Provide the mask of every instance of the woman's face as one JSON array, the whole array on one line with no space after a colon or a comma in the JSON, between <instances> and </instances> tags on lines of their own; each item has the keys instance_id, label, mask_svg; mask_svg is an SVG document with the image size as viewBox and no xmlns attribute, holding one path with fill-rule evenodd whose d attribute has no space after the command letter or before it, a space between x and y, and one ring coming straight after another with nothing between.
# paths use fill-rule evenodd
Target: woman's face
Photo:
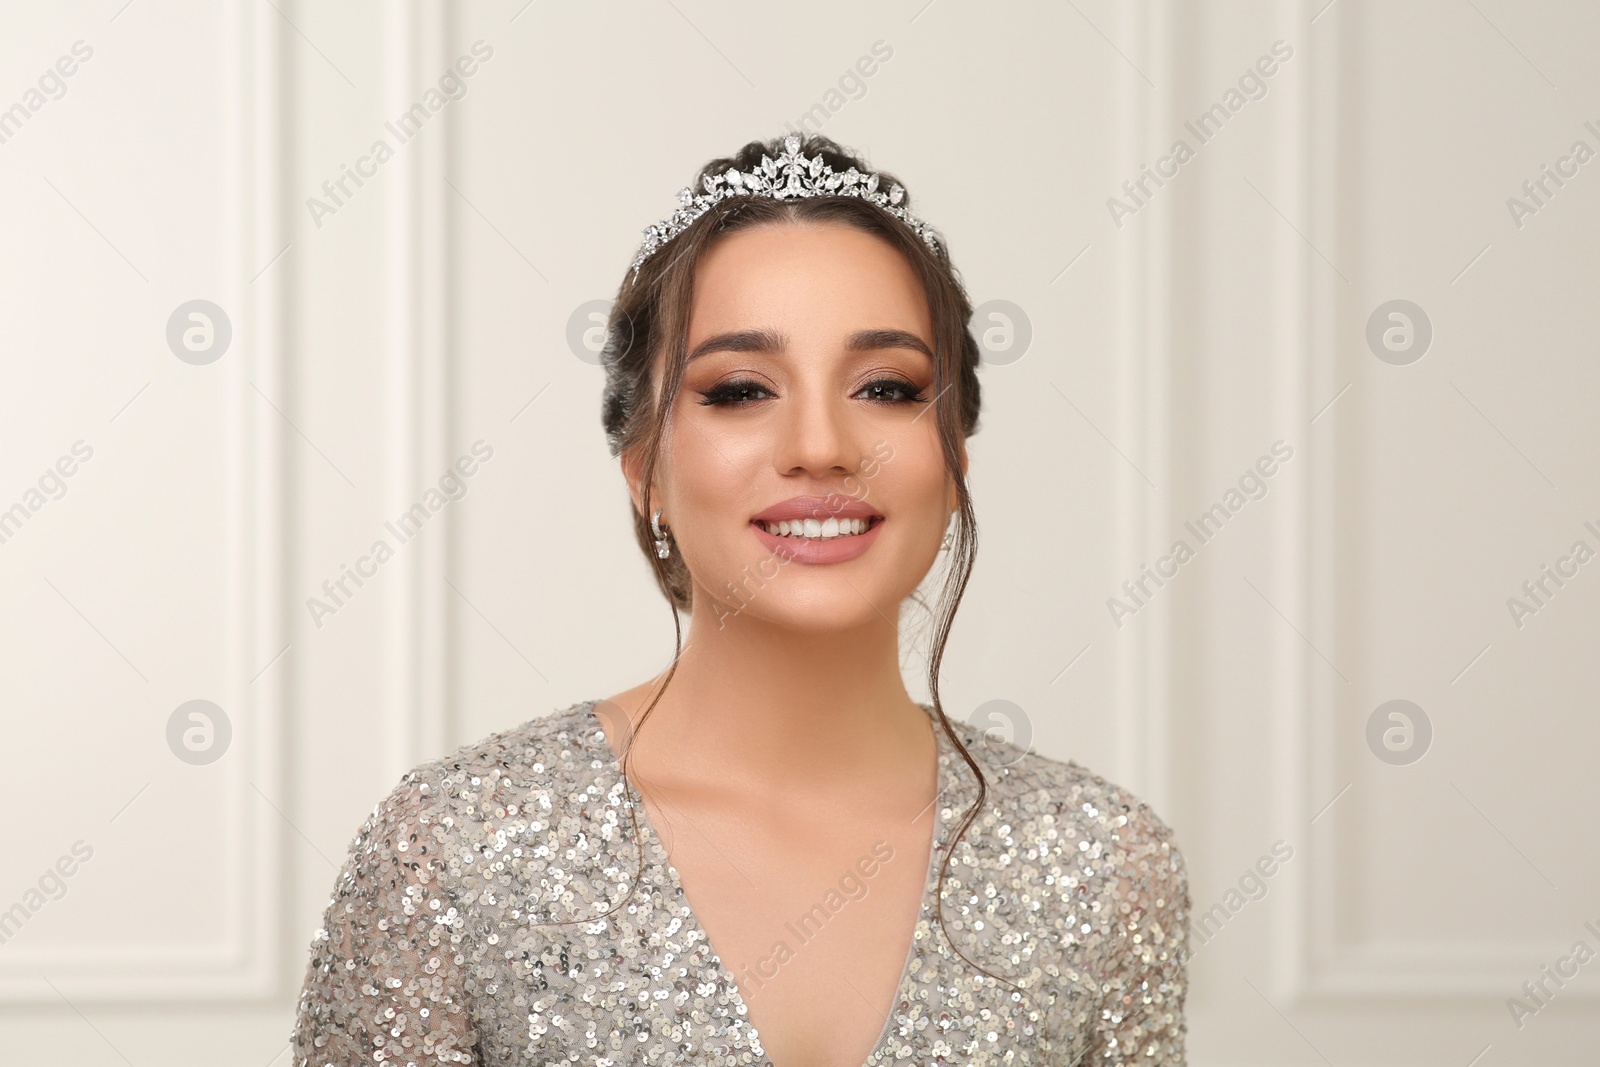
<instances>
[{"instance_id":1,"label":"woman's face","mask_svg":"<svg viewBox=\"0 0 1600 1067\"><path fill-rule=\"evenodd\" d=\"M694 582L695 615L713 613L719 629L742 616L801 630L839 630L898 618L899 605L918 585L935 561L957 494L944 466L934 410L932 331L926 297L909 263L886 242L853 226L831 223L762 225L733 232L712 245L697 264L687 342L690 356L658 460L657 505Z\"/></svg>"}]
</instances>

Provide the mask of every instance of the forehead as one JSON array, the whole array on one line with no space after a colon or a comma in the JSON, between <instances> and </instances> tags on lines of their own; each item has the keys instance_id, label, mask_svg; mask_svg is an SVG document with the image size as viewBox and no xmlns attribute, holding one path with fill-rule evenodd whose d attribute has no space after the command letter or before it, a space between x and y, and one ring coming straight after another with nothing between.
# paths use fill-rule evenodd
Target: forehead
<instances>
[{"instance_id":1,"label":"forehead","mask_svg":"<svg viewBox=\"0 0 1600 1067\"><path fill-rule=\"evenodd\" d=\"M688 338L690 346L710 334L743 327L776 326L795 338L835 335L867 327L907 329L931 344L931 322L926 296L917 275L901 253L880 237L847 224L832 221L765 224L734 231L715 242L697 262Z\"/></svg>"}]
</instances>

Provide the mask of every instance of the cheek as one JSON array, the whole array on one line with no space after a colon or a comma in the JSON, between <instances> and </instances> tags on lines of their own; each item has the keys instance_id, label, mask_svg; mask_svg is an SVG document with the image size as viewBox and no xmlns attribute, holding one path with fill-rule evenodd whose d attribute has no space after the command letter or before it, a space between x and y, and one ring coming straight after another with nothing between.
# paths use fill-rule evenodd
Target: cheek
<instances>
[{"instance_id":1,"label":"cheek","mask_svg":"<svg viewBox=\"0 0 1600 1067\"><path fill-rule=\"evenodd\" d=\"M883 450L881 459L875 455L856 476L865 500L882 508L901 525L903 538L909 541L938 540L942 538L949 510L949 478L937 437L904 438Z\"/></svg>"},{"instance_id":2,"label":"cheek","mask_svg":"<svg viewBox=\"0 0 1600 1067\"><path fill-rule=\"evenodd\" d=\"M752 484L757 442L728 434L711 435L702 428L679 422L672 441L662 452L661 484L667 488L662 505L669 520L687 536L691 532L706 532L715 527L728 528L730 519L748 515L759 509L751 506L754 499Z\"/></svg>"}]
</instances>

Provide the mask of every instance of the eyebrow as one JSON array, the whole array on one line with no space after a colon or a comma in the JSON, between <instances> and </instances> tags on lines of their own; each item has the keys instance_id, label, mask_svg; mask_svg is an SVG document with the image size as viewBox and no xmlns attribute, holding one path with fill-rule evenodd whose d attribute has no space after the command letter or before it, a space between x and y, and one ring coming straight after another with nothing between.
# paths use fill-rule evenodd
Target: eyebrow
<instances>
[{"instance_id":1,"label":"eyebrow","mask_svg":"<svg viewBox=\"0 0 1600 1067\"><path fill-rule=\"evenodd\" d=\"M722 333L711 336L700 343L689 353L688 362L716 351L775 353L782 351L787 346L787 338L781 333L768 327ZM928 345L913 333L897 329L869 329L857 331L850 335L845 344L846 351L853 353L895 348L919 351L932 360L934 356Z\"/></svg>"}]
</instances>

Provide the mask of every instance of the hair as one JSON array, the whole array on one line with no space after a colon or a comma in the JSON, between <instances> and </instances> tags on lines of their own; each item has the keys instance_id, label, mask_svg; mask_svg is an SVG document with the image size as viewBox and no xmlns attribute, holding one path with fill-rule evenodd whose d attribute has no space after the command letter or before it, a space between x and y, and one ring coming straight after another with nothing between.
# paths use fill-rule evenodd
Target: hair
<instances>
[{"instance_id":1,"label":"hair","mask_svg":"<svg viewBox=\"0 0 1600 1067\"><path fill-rule=\"evenodd\" d=\"M842 223L876 236L902 255L918 277L929 306L935 358L933 407L945 464L959 496L957 524L932 634L926 682L937 721L978 781L978 797L964 817L940 867L936 889L939 924L943 926L942 888L954 849L988 799L988 785L981 768L946 718L939 696L939 673L949 633L973 567L977 545L976 519L961 463L962 442L977 431L980 404L979 347L968 325L973 308L941 234L931 247L902 221L871 201L851 196L820 196L781 200L757 195L723 198L625 277L610 313L602 359L605 375L601 418L613 457L637 449L641 485L651 486L668 421L684 373L695 266L716 240L741 229L778 224ZM692 582L681 552L659 558L648 516L636 508L633 516L634 536L674 614L675 650L672 666L639 721L640 728L670 683L682 650L682 613L692 606ZM702 188L705 178L735 168L747 173L781 152L781 139L749 142L732 156L709 161L696 176L692 188ZM860 157L824 136L803 136L800 151L809 156L820 155L834 171L872 171ZM963 957L984 974L1022 993L1021 988ZM891 187L898 179L878 170L880 187ZM629 812L638 840L638 822L630 798ZM625 769L636 731L630 738L622 760ZM909 211L911 200L908 192L899 205ZM663 373L659 381L653 378L658 359Z\"/></svg>"}]
</instances>

